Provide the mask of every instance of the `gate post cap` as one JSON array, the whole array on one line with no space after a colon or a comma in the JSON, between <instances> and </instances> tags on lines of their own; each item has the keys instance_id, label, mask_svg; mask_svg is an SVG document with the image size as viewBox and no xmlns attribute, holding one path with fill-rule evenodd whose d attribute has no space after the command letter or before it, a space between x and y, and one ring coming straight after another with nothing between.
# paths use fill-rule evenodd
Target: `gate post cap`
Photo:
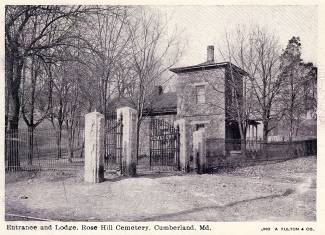
<instances>
[{"instance_id":1,"label":"gate post cap","mask_svg":"<svg viewBox=\"0 0 325 235\"><path fill-rule=\"evenodd\" d=\"M96 111L88 113L84 116L87 117L96 116L94 117L99 116L104 117L104 115L99 112Z\"/></svg>"}]
</instances>

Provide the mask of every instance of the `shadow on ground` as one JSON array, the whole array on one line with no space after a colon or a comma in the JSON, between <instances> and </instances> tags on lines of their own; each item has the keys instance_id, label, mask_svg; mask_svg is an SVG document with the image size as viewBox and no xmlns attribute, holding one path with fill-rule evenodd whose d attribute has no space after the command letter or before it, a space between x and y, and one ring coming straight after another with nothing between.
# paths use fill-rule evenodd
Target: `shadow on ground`
<instances>
[{"instance_id":1,"label":"shadow on ground","mask_svg":"<svg viewBox=\"0 0 325 235\"><path fill-rule=\"evenodd\" d=\"M243 200L230 203L227 204L222 206L211 206L196 208L175 213L166 214L162 215L144 218L140 220L136 220L137 222L144 221L154 221L167 220L171 218L176 216L187 215L192 213L201 212L205 210L212 210L216 209L223 210L230 207L236 206L243 203L248 203L260 200L268 199L272 199L276 198L285 197L295 192L293 189L287 189L284 193L258 197L250 199Z\"/></svg>"}]
</instances>

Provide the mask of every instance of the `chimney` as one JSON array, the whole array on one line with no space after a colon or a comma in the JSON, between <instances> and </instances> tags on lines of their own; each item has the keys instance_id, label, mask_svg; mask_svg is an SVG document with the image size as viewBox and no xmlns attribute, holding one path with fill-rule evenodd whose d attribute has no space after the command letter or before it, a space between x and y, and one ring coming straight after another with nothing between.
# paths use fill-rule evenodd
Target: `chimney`
<instances>
[{"instance_id":1,"label":"chimney","mask_svg":"<svg viewBox=\"0 0 325 235\"><path fill-rule=\"evenodd\" d=\"M207 48L207 62L209 63L213 63L214 61L214 47L213 45L209 45Z\"/></svg>"}]
</instances>

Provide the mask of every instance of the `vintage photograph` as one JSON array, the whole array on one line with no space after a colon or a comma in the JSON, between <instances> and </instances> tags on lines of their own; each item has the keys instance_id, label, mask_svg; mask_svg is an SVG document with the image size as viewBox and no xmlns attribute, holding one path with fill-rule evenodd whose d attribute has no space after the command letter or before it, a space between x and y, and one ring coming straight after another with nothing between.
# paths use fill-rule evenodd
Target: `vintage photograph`
<instances>
[{"instance_id":1,"label":"vintage photograph","mask_svg":"<svg viewBox=\"0 0 325 235\"><path fill-rule=\"evenodd\" d=\"M318 7L314 5L195 5L188 6L160 5L6 5L4 10L5 76L5 129L3 133L5 140L5 221L52 221L139 222L156 221L269 222L316 221L317 161L317 73Z\"/></svg>"}]
</instances>

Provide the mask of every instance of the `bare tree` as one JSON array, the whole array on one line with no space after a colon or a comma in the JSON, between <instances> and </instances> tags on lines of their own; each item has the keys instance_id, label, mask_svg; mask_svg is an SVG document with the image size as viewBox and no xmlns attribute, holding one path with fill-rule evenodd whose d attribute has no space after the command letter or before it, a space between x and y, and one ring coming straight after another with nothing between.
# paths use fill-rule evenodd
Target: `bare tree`
<instances>
[{"instance_id":1,"label":"bare tree","mask_svg":"<svg viewBox=\"0 0 325 235\"><path fill-rule=\"evenodd\" d=\"M51 100L51 90L50 85L51 81L47 74L43 64L37 61L35 57L31 57L30 63L25 63L25 66L23 68L23 82L21 100L22 105L21 110L22 116L28 128L29 143L28 164L32 166L32 162L34 151L34 131L39 124L46 118L48 117Z\"/></svg>"},{"instance_id":2,"label":"bare tree","mask_svg":"<svg viewBox=\"0 0 325 235\"><path fill-rule=\"evenodd\" d=\"M267 140L268 133L276 126L270 126L271 120L277 121L281 118L281 114L275 105L277 97L280 91L282 79L279 75L280 55L279 51L279 46L277 38L266 30L257 26L252 28L247 28L243 26L239 26L236 30L234 34L230 35L226 32L226 53L224 50L220 50L223 57L236 64L244 70L245 70L249 79L242 86L246 87L243 92L247 92L247 88L253 91L254 99L251 99L251 93L243 95L250 98L251 104L243 103L237 107L240 111L237 116L244 117L237 121L245 122L251 117L262 119L263 127L263 140ZM244 135L245 126L243 124L242 131ZM254 106L259 108L252 109Z\"/></svg>"},{"instance_id":3,"label":"bare tree","mask_svg":"<svg viewBox=\"0 0 325 235\"><path fill-rule=\"evenodd\" d=\"M129 75L131 78L131 84L129 84L127 91L127 95L138 112L137 131L137 148L138 150L139 138L139 130L144 117L144 110L149 107L154 100L156 86L160 84L162 74L174 65L180 56L180 51L179 42L176 38L176 34L169 36L167 34L167 20L164 21L160 14L152 11L148 8L141 8L134 20L130 24L129 30L130 36L130 56L129 61L131 68Z\"/></svg>"},{"instance_id":4,"label":"bare tree","mask_svg":"<svg viewBox=\"0 0 325 235\"><path fill-rule=\"evenodd\" d=\"M62 157L62 146L61 148L62 140L62 135L63 125L66 119L67 111L67 100L70 95L72 95L70 91L70 85L67 78L66 73L66 67L62 65L56 65L51 67L53 75L53 96L51 105L50 120L54 129L56 130L57 136L57 157L60 158Z\"/></svg>"},{"instance_id":5,"label":"bare tree","mask_svg":"<svg viewBox=\"0 0 325 235\"><path fill-rule=\"evenodd\" d=\"M55 53L60 55L64 58L60 58L54 54L51 58L57 58L55 63L51 64L52 84L52 96L51 111L49 117L53 127L57 132L57 138L58 158L61 158L62 154L62 150L61 145L63 129L66 129L68 136L68 148L69 152L68 155L70 160L73 155L73 147L75 139L74 136L76 129L80 130L80 116L86 112L89 108L89 104L87 101L91 100L90 104L92 104L92 99L90 99L87 92L91 87L90 85L92 81L88 67L84 64L80 55L80 49L77 43L76 48L66 47L56 51Z\"/></svg>"},{"instance_id":6,"label":"bare tree","mask_svg":"<svg viewBox=\"0 0 325 235\"><path fill-rule=\"evenodd\" d=\"M23 112L24 118L28 125L35 126L50 113L49 117L54 127L59 129L58 142L58 156L61 157L61 134L64 125L70 134L70 158L72 158L73 131L79 124L78 118L85 110L90 111L95 104L100 112L106 113L108 103L114 95L136 97L134 101L139 112L140 122L142 118L143 110L152 94L153 88L157 83L162 73L170 67L178 56L177 42L174 37L168 38L165 31L166 24L162 24L161 17L142 7L125 7L115 6L111 7L53 6L7 6L5 27L6 51L6 123L7 129L17 133L20 110ZM47 89L48 101L43 105L42 116L38 121L34 122L35 106L28 104L35 101L37 87L43 84ZM29 68L33 72L31 77L32 85L22 92L22 79L24 66L28 65L27 61L33 61L33 66ZM9 166L19 166L18 147L9 157ZM40 83L38 77L47 80L46 84ZM75 74L70 73L73 68Z\"/></svg>"},{"instance_id":7,"label":"bare tree","mask_svg":"<svg viewBox=\"0 0 325 235\"><path fill-rule=\"evenodd\" d=\"M263 140L267 142L267 137L269 133L276 125L269 126L272 120L276 123L282 118L282 114L275 105L277 97L281 89L282 79L279 75L280 71L280 63L279 46L278 41L275 36L269 34L264 30L258 29L255 34L256 34L255 49L257 53L256 61L254 65L256 68L256 75L252 79L252 86L254 90L256 98L258 102L260 110L257 111L262 118L263 128Z\"/></svg>"},{"instance_id":8,"label":"bare tree","mask_svg":"<svg viewBox=\"0 0 325 235\"><path fill-rule=\"evenodd\" d=\"M115 88L114 76L119 70L123 70L123 67L117 67L123 65L121 62L124 59L126 50L128 48L129 38L127 27L130 15L130 8L117 6L115 7L109 7L109 11L105 11L105 15L100 10L97 14L93 14L89 19L87 24L81 30L85 32L84 39L86 40L86 47L88 47L88 51L84 52L80 56L84 63L87 63L93 77L92 81L96 86L94 97L95 97L96 107L99 112L107 113L107 104L112 99L112 95ZM85 43L84 41L80 43Z\"/></svg>"},{"instance_id":9,"label":"bare tree","mask_svg":"<svg viewBox=\"0 0 325 235\"><path fill-rule=\"evenodd\" d=\"M82 74L78 64L70 64L70 73L68 74L70 87L69 95L67 96L65 101L66 105L66 110L65 127L68 134L68 158L71 163L74 153L75 139L76 133L80 126L80 120L85 109L83 100L81 98L81 91L78 81L84 78Z\"/></svg>"},{"instance_id":10,"label":"bare tree","mask_svg":"<svg viewBox=\"0 0 325 235\"><path fill-rule=\"evenodd\" d=\"M7 112L8 122L7 126L9 131L13 132L16 136L12 140L17 139L18 135L18 128L20 108L21 105L19 96L21 87L22 73L22 69L26 61L26 58L63 45L71 43L71 30L75 22L79 20L81 16L90 12L90 8L78 6L12 6L7 5L5 9L5 70L6 84L8 87L8 105ZM8 164L9 168L14 167L19 167L19 157L17 143L12 143L11 146L16 146L8 157Z\"/></svg>"}]
</instances>

